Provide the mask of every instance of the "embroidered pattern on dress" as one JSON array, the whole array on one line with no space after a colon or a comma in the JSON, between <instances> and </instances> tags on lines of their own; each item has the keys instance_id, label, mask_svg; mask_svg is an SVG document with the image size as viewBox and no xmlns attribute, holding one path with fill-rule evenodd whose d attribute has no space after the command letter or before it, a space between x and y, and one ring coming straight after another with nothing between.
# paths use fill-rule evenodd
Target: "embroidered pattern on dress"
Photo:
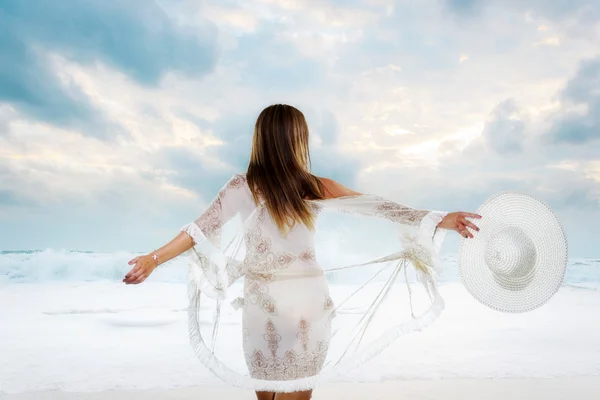
<instances>
[{"instance_id":1,"label":"embroidered pattern on dress","mask_svg":"<svg viewBox=\"0 0 600 400\"><path fill-rule=\"evenodd\" d=\"M267 211L263 206L258 212L256 226L254 229L248 231L244 236L247 249L247 255L244 262L250 268L252 272L257 273L269 274L276 270L284 268L291 264L296 258L294 255L286 252L276 253L271 250L271 239L263 236L260 226L265 220Z\"/></svg>"},{"instance_id":2,"label":"embroidered pattern on dress","mask_svg":"<svg viewBox=\"0 0 600 400\"><path fill-rule=\"evenodd\" d=\"M298 324L299 330L297 336L300 340L303 350L299 352L292 350L286 350L281 358L278 356L279 344L281 337L278 333L273 322L269 319L265 325L265 333L263 337L266 341L271 355L267 358L260 349L254 349L250 357L247 362L250 367L250 373L252 377L257 379L278 380L291 380L316 375L322 368L326 358L328 349L328 342L324 341L317 341L314 349L308 349L308 333L309 329L308 322L302 318Z\"/></svg>"},{"instance_id":3,"label":"embroidered pattern on dress","mask_svg":"<svg viewBox=\"0 0 600 400\"><path fill-rule=\"evenodd\" d=\"M336 312L333 308L334 308L334 304L332 298L328 295L326 301L325 299L324 307L324 311L328 312L327 311L331 310L329 316L326 321L326 327L331 327L332 323L332 319L336 317L337 313Z\"/></svg>"},{"instance_id":4,"label":"embroidered pattern on dress","mask_svg":"<svg viewBox=\"0 0 600 400\"><path fill-rule=\"evenodd\" d=\"M266 216L266 209L262 207L257 217L257 223L255 228L245 234L245 241L248 251L247 255L244 261L245 268L248 272L246 274L247 278L245 291L245 295L250 303L257 306L269 315L277 315L277 311L275 300L270 296L268 284L273 278L273 272L287 267L297 258L293 255L285 252L277 253L271 251L271 240L263 236L260 227Z\"/></svg>"},{"instance_id":5,"label":"embroidered pattern on dress","mask_svg":"<svg viewBox=\"0 0 600 400\"><path fill-rule=\"evenodd\" d=\"M276 357L277 350L279 346L278 344L282 337L278 334L272 321L269 319L266 324L266 332L264 336L265 340L268 342L268 346L271 353L272 357Z\"/></svg>"},{"instance_id":6,"label":"embroidered pattern on dress","mask_svg":"<svg viewBox=\"0 0 600 400\"><path fill-rule=\"evenodd\" d=\"M305 262L312 262L316 260L316 258L314 248L309 248L305 250L299 255L299 259Z\"/></svg>"},{"instance_id":7,"label":"embroidered pattern on dress","mask_svg":"<svg viewBox=\"0 0 600 400\"><path fill-rule=\"evenodd\" d=\"M309 325L307 321L303 318L302 318L298 326L300 331L299 332L296 336L300 341L305 352L308 351L308 343Z\"/></svg>"},{"instance_id":8,"label":"embroidered pattern on dress","mask_svg":"<svg viewBox=\"0 0 600 400\"><path fill-rule=\"evenodd\" d=\"M257 305L261 310L270 315L277 315L277 309L275 304L275 300L269 295L269 290L268 286L264 281L257 279L253 279L246 285L246 292L245 296L250 304Z\"/></svg>"}]
</instances>

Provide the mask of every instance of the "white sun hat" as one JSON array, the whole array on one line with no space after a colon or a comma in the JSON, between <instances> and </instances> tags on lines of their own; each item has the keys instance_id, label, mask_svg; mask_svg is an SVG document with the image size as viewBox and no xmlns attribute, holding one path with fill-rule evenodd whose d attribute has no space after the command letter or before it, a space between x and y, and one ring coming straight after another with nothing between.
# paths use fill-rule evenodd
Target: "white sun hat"
<instances>
[{"instance_id":1,"label":"white sun hat","mask_svg":"<svg viewBox=\"0 0 600 400\"><path fill-rule=\"evenodd\" d=\"M473 297L483 304L498 311L514 313L530 311L544 304L557 292L563 281L566 269L568 248L566 236L558 219L548 206L534 197L516 191L504 191L489 198L475 212L483 217L473 221L481 230L473 233L474 238L462 238L459 254L459 271L462 283Z\"/></svg>"}]
</instances>

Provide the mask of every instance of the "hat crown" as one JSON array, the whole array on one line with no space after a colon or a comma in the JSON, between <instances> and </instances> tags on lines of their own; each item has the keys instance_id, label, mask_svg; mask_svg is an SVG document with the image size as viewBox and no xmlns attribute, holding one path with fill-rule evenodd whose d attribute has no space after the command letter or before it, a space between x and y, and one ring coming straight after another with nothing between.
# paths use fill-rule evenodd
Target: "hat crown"
<instances>
[{"instance_id":1,"label":"hat crown","mask_svg":"<svg viewBox=\"0 0 600 400\"><path fill-rule=\"evenodd\" d=\"M516 226L506 226L493 233L489 238L485 247L484 258L487 265L494 275L502 281L507 279L514 280L521 280L530 275L536 263L537 254L535 245L529 236L520 228Z\"/></svg>"}]
</instances>

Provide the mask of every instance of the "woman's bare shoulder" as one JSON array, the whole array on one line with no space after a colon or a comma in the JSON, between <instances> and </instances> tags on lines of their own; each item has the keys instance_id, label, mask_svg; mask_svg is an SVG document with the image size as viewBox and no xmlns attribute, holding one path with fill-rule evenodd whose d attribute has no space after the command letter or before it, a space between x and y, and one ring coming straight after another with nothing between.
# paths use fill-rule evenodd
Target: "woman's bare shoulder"
<instances>
[{"instance_id":1,"label":"woman's bare shoulder","mask_svg":"<svg viewBox=\"0 0 600 400\"><path fill-rule=\"evenodd\" d=\"M328 198L336 198L346 196L356 195L360 195L361 193L353 190L330 178L318 177L325 189L325 193Z\"/></svg>"}]
</instances>

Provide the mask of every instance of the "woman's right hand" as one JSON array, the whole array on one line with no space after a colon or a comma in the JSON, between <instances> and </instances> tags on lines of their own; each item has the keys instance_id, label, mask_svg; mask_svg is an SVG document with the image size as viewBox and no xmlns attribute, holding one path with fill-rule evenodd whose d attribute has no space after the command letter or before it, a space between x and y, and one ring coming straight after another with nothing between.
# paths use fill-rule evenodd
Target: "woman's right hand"
<instances>
[{"instance_id":1,"label":"woman's right hand","mask_svg":"<svg viewBox=\"0 0 600 400\"><path fill-rule=\"evenodd\" d=\"M152 255L144 255L136 257L128 262L129 266L130 265L134 264L134 267L128 272L123 280L124 284L138 284L143 282L153 271L157 266L157 261L152 258Z\"/></svg>"},{"instance_id":2,"label":"woman's right hand","mask_svg":"<svg viewBox=\"0 0 600 400\"><path fill-rule=\"evenodd\" d=\"M474 238L473 234L467 229L467 227L471 228L476 231L480 231L478 227L466 218L475 218L479 219L483 217L477 214L465 212L454 212L446 215L442 221L438 225L438 227L446 229L453 230L457 231L462 236L466 238Z\"/></svg>"}]
</instances>

